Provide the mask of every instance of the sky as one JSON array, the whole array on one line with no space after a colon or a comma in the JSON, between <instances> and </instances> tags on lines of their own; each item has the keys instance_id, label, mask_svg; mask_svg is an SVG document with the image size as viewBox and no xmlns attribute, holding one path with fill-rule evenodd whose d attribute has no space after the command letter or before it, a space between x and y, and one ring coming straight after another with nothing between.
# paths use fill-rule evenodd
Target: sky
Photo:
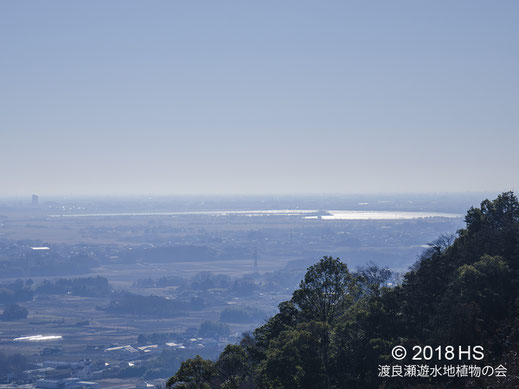
<instances>
[{"instance_id":1,"label":"sky","mask_svg":"<svg viewBox=\"0 0 519 389\"><path fill-rule=\"evenodd\" d=\"M278 194L502 191L519 189L519 1L398 1L269 1L128 1L40 1L8 0L0 2L0 196L93 195Z\"/></svg>"}]
</instances>

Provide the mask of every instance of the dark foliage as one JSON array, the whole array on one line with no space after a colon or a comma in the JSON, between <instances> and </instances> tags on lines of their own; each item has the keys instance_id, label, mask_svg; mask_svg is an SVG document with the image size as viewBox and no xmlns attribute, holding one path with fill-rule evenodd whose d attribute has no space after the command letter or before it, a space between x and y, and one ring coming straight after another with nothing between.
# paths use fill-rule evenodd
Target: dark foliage
<instances>
[{"instance_id":1,"label":"dark foliage","mask_svg":"<svg viewBox=\"0 0 519 389\"><path fill-rule=\"evenodd\" d=\"M14 282L6 284L0 286L0 304L6 304L33 300L33 292L30 287L32 284L32 280L28 279L25 283L21 280L17 280Z\"/></svg>"},{"instance_id":2,"label":"dark foliage","mask_svg":"<svg viewBox=\"0 0 519 389\"><path fill-rule=\"evenodd\" d=\"M27 309L17 304L10 304L5 307L5 308L3 312L0 316L0 320L9 321L11 321L23 319L27 318L28 314L28 313Z\"/></svg>"},{"instance_id":3,"label":"dark foliage","mask_svg":"<svg viewBox=\"0 0 519 389\"><path fill-rule=\"evenodd\" d=\"M210 337L214 338L219 337L226 337L230 335L230 328L227 324L213 321L206 321L202 322L198 331L198 335L202 337Z\"/></svg>"},{"instance_id":4,"label":"dark foliage","mask_svg":"<svg viewBox=\"0 0 519 389\"><path fill-rule=\"evenodd\" d=\"M108 312L120 314L127 314L144 316L163 317L175 317L181 315L186 315L186 305L181 302L160 296L146 296L125 292L118 294L109 304L107 307L97 307L97 309L104 310Z\"/></svg>"},{"instance_id":5,"label":"dark foliage","mask_svg":"<svg viewBox=\"0 0 519 389\"><path fill-rule=\"evenodd\" d=\"M63 294L70 293L73 295L87 297L104 297L109 296L112 291L112 288L107 279L98 275L97 277L80 278L70 279L58 279L54 281L45 280L37 286L35 292L38 294Z\"/></svg>"},{"instance_id":6,"label":"dark foliage","mask_svg":"<svg viewBox=\"0 0 519 389\"><path fill-rule=\"evenodd\" d=\"M1 352L0 353L0 377L5 376L9 374L19 374L29 367L26 359L22 354L7 355Z\"/></svg>"},{"instance_id":7,"label":"dark foliage","mask_svg":"<svg viewBox=\"0 0 519 389\"><path fill-rule=\"evenodd\" d=\"M258 308L250 307L230 307L223 310L220 315L220 319L222 322L235 323L247 323L260 321L266 319L266 313Z\"/></svg>"}]
</instances>

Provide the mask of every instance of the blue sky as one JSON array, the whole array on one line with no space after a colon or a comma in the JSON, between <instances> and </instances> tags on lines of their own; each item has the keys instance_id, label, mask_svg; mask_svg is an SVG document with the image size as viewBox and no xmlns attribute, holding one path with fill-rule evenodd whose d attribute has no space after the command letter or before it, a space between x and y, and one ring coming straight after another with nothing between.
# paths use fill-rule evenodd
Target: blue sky
<instances>
[{"instance_id":1,"label":"blue sky","mask_svg":"<svg viewBox=\"0 0 519 389\"><path fill-rule=\"evenodd\" d=\"M58 1L11 1L0 2L0 196L14 195L171 194L218 194L498 191L518 188L519 145L519 2L513 1Z\"/></svg>"}]
</instances>

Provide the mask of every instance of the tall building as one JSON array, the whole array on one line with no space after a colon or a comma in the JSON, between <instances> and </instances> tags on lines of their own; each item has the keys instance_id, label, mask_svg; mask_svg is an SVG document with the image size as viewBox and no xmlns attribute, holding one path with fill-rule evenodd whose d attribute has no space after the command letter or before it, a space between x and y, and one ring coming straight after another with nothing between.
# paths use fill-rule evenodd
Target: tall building
<instances>
[{"instance_id":1,"label":"tall building","mask_svg":"<svg viewBox=\"0 0 519 389\"><path fill-rule=\"evenodd\" d=\"M32 204L33 206L37 206L39 202L39 196L38 196L34 194L32 196Z\"/></svg>"}]
</instances>

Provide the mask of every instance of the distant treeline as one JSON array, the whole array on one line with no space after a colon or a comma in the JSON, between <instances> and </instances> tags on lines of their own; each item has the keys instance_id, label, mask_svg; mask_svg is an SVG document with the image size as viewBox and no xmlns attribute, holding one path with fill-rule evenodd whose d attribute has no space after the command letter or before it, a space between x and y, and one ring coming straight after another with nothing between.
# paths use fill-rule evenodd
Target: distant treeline
<instances>
[{"instance_id":1,"label":"distant treeline","mask_svg":"<svg viewBox=\"0 0 519 389\"><path fill-rule=\"evenodd\" d=\"M102 307L98 306L97 309L112 313L156 317L174 317L184 315L186 317L189 307L186 303L159 296L144 296L126 292L119 292L110 302L107 307Z\"/></svg>"},{"instance_id":2,"label":"distant treeline","mask_svg":"<svg viewBox=\"0 0 519 389\"><path fill-rule=\"evenodd\" d=\"M6 305L2 314L0 314L0 320L5 321L13 321L27 318L28 314L28 310L25 308L17 304L10 304Z\"/></svg>"},{"instance_id":3,"label":"distant treeline","mask_svg":"<svg viewBox=\"0 0 519 389\"><path fill-rule=\"evenodd\" d=\"M112 288L107 279L98 275L97 277L93 277L69 279L58 279L53 281L45 280L40 284L37 285L35 289L35 293L40 294L64 294L69 293L73 295L85 297L105 297L110 295L112 291Z\"/></svg>"},{"instance_id":4,"label":"distant treeline","mask_svg":"<svg viewBox=\"0 0 519 389\"><path fill-rule=\"evenodd\" d=\"M0 285L0 304L9 304L33 300L34 294L65 294L69 293L73 295L85 297L105 297L110 295L112 291L112 287L106 278L99 276L95 277L90 277L70 279L45 280L36 285L31 278L25 281L21 280L17 280L13 282Z\"/></svg>"},{"instance_id":5,"label":"distant treeline","mask_svg":"<svg viewBox=\"0 0 519 389\"><path fill-rule=\"evenodd\" d=\"M5 377L9 374L18 374L26 370L29 366L27 360L24 356L20 354L8 355L4 353L0 352L0 378Z\"/></svg>"},{"instance_id":6,"label":"distant treeline","mask_svg":"<svg viewBox=\"0 0 519 389\"><path fill-rule=\"evenodd\" d=\"M280 270L275 272L260 274L250 274L237 278L222 274L214 274L208 271L200 272L190 279L183 278L175 276L162 277L158 279L147 278L134 281L132 287L141 288L162 288L175 286L180 294L193 291L204 292L212 290L221 293L226 293L232 296L247 296L261 292L272 292L283 291L297 283L299 272Z\"/></svg>"},{"instance_id":7,"label":"distant treeline","mask_svg":"<svg viewBox=\"0 0 519 389\"><path fill-rule=\"evenodd\" d=\"M6 277L25 277L59 275L70 275L86 273L91 269L99 264L98 260L85 254L72 254L69 256L64 256L49 252L29 252L16 257L0 258L0 274Z\"/></svg>"},{"instance_id":8,"label":"distant treeline","mask_svg":"<svg viewBox=\"0 0 519 389\"><path fill-rule=\"evenodd\" d=\"M121 254L121 258L126 262L135 262L139 261L150 262L161 262L184 261L190 261L209 260L218 258L218 253L214 250L206 246L182 245L176 245L178 246L160 247L135 247Z\"/></svg>"},{"instance_id":9,"label":"distant treeline","mask_svg":"<svg viewBox=\"0 0 519 389\"><path fill-rule=\"evenodd\" d=\"M224 322L233 323L248 323L261 322L267 318L266 312L254 307L230 307L223 310L220 315L220 321Z\"/></svg>"},{"instance_id":10,"label":"distant treeline","mask_svg":"<svg viewBox=\"0 0 519 389\"><path fill-rule=\"evenodd\" d=\"M179 286L185 284L185 279L179 277L171 276L165 277L167 276L156 279L151 278L135 280L132 285L132 287L139 288L161 288L173 286Z\"/></svg>"},{"instance_id":11,"label":"distant treeline","mask_svg":"<svg viewBox=\"0 0 519 389\"><path fill-rule=\"evenodd\" d=\"M201 322L198 332L198 336L203 337L217 338L218 337L226 337L230 335L230 328L227 324L214 321L208 321Z\"/></svg>"},{"instance_id":12,"label":"distant treeline","mask_svg":"<svg viewBox=\"0 0 519 389\"><path fill-rule=\"evenodd\" d=\"M29 301L33 299L33 292L31 288L32 280L28 280L25 282L21 280L17 280L11 283L5 284L0 286L0 304L9 304L18 302Z\"/></svg>"}]
</instances>

